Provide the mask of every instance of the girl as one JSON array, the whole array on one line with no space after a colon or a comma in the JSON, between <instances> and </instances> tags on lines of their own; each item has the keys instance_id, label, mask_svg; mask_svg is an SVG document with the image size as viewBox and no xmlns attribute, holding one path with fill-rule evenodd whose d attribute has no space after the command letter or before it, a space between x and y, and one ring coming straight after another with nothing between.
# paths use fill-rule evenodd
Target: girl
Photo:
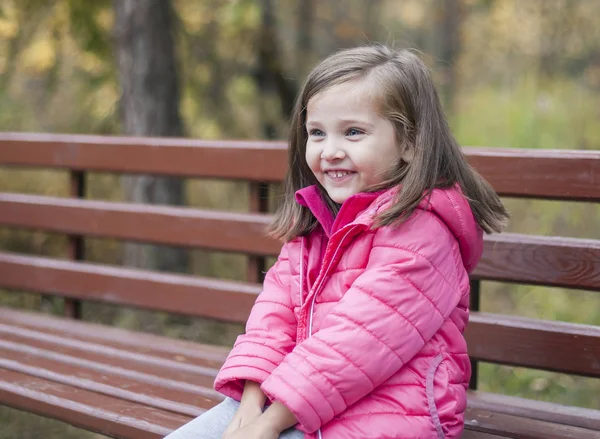
<instances>
[{"instance_id":1,"label":"girl","mask_svg":"<svg viewBox=\"0 0 600 439\"><path fill-rule=\"evenodd\" d=\"M168 439L199 438L253 439L300 438L349 439L420 438L458 438L462 434L470 365L463 333L469 314L469 277L482 253L482 232L500 232L509 216L495 192L467 163L448 126L428 71L419 58L408 50L396 51L382 45L340 51L322 62L310 74L299 95L291 121L289 169L285 184L285 197L270 232L285 242L278 260L266 275L263 292L259 296L248 320L246 333L240 336L217 377L214 387L229 399L171 435Z\"/></svg>"}]
</instances>

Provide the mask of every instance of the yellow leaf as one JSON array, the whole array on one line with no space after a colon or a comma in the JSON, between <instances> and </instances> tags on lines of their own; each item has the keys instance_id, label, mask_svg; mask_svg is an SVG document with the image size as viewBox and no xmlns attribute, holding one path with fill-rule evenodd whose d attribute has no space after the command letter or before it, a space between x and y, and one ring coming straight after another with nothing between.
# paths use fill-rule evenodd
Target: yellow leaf
<instances>
[{"instance_id":1,"label":"yellow leaf","mask_svg":"<svg viewBox=\"0 0 600 439\"><path fill-rule=\"evenodd\" d=\"M55 48L48 37L42 37L38 38L24 50L21 56L22 65L25 71L29 71L32 73L41 73L48 70L54 66L56 58L56 52Z\"/></svg>"}]
</instances>

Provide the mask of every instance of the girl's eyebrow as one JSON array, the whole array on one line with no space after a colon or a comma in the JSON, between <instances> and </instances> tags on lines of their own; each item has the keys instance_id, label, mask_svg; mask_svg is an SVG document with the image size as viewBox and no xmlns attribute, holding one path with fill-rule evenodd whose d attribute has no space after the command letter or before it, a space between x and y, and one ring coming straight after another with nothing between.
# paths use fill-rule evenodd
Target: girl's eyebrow
<instances>
[{"instance_id":1,"label":"girl's eyebrow","mask_svg":"<svg viewBox=\"0 0 600 439\"><path fill-rule=\"evenodd\" d=\"M339 119L339 124L342 125L350 125L354 124L368 127L369 128L373 128L374 124L366 120L362 120L349 118L350 119ZM318 125L321 123L317 120L312 119L308 119L305 124L306 126L313 125Z\"/></svg>"},{"instance_id":2,"label":"girl's eyebrow","mask_svg":"<svg viewBox=\"0 0 600 439\"><path fill-rule=\"evenodd\" d=\"M374 128L374 124L366 120L352 119L340 119L340 122L345 125L349 125L356 124L372 128L373 126Z\"/></svg>"}]
</instances>

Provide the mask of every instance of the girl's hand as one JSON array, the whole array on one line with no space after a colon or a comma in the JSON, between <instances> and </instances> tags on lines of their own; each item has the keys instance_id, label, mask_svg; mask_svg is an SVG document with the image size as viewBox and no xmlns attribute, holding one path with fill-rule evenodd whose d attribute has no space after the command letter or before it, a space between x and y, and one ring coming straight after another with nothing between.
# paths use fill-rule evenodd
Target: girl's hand
<instances>
[{"instance_id":1,"label":"girl's hand","mask_svg":"<svg viewBox=\"0 0 600 439\"><path fill-rule=\"evenodd\" d=\"M240 405L233 418L223 435L223 439L227 439L237 430L244 427L257 419L261 415L265 403L266 397L260 389L260 386L257 382L247 381L245 383Z\"/></svg>"},{"instance_id":2,"label":"girl's hand","mask_svg":"<svg viewBox=\"0 0 600 439\"><path fill-rule=\"evenodd\" d=\"M262 409L260 406L251 404L244 405L242 404L238 409L232 420L227 428L223 434L222 439L231 439L238 436L233 436L235 432L240 430L257 420L262 413Z\"/></svg>"},{"instance_id":3,"label":"girl's hand","mask_svg":"<svg viewBox=\"0 0 600 439\"><path fill-rule=\"evenodd\" d=\"M224 435L222 439L278 439L280 434L278 430L267 424L257 420L244 427L237 429L229 435Z\"/></svg>"}]
</instances>

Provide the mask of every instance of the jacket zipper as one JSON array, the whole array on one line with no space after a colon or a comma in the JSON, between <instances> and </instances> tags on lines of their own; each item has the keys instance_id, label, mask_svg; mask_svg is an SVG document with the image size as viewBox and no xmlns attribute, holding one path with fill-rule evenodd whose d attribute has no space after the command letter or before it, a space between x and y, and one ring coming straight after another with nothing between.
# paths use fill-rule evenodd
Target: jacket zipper
<instances>
[{"instance_id":1,"label":"jacket zipper","mask_svg":"<svg viewBox=\"0 0 600 439\"><path fill-rule=\"evenodd\" d=\"M345 240L353 228L350 228L342 238L339 243L333 255L333 256L330 260L326 270L318 285L314 290L310 308L309 320L308 331L308 338L312 337L312 329L313 319L314 305L318 294L323 285L328 272L336 258L337 254ZM322 439L322 434L321 429L318 429L317 434L318 439ZM302 274L300 279L302 282ZM302 252L303 247L301 249L301 256Z\"/></svg>"},{"instance_id":2,"label":"jacket zipper","mask_svg":"<svg viewBox=\"0 0 600 439\"><path fill-rule=\"evenodd\" d=\"M300 298L300 309L302 308L303 302L304 279L304 266L303 268L304 263L303 259L304 247L305 241L303 236L301 239L300 260L300 292L299 290Z\"/></svg>"},{"instance_id":3,"label":"jacket zipper","mask_svg":"<svg viewBox=\"0 0 600 439\"><path fill-rule=\"evenodd\" d=\"M344 241L347 237L354 227L351 227L345 234L340 241L334 253L332 258L331 258L322 278L317 286L314 290L310 308L309 319L309 328L308 337L312 336L312 327L314 306L316 298L322 287L324 283L327 274L332 265L335 260L338 253Z\"/></svg>"}]
</instances>

